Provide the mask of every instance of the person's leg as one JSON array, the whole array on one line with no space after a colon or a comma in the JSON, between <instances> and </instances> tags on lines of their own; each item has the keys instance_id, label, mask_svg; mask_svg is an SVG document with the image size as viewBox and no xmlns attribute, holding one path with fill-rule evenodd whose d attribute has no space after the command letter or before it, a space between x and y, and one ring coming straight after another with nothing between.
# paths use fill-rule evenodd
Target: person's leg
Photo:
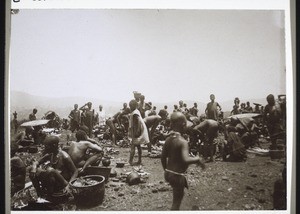
<instances>
[{"instance_id":1,"label":"person's leg","mask_svg":"<svg viewBox=\"0 0 300 214\"><path fill-rule=\"evenodd\" d=\"M129 164L132 165L133 163L133 159L135 152L135 144L134 146L132 142L131 144L131 148L130 153Z\"/></svg>"},{"instance_id":2,"label":"person's leg","mask_svg":"<svg viewBox=\"0 0 300 214\"><path fill-rule=\"evenodd\" d=\"M48 171L47 169L48 175L48 177L45 183L47 185L46 188L49 195L50 193L50 195L57 191L59 191L64 188L68 185L68 183L65 179L57 170L53 169L49 169Z\"/></svg>"},{"instance_id":3,"label":"person's leg","mask_svg":"<svg viewBox=\"0 0 300 214\"><path fill-rule=\"evenodd\" d=\"M139 145L137 146L138 154L138 160L137 164L141 164L142 160L141 162L142 152L141 145Z\"/></svg>"},{"instance_id":4,"label":"person's leg","mask_svg":"<svg viewBox=\"0 0 300 214\"><path fill-rule=\"evenodd\" d=\"M173 201L172 205L171 210L179 210L182 200L184 196L184 188L178 187L173 187Z\"/></svg>"},{"instance_id":5,"label":"person's leg","mask_svg":"<svg viewBox=\"0 0 300 214\"><path fill-rule=\"evenodd\" d=\"M40 182L42 173L46 173L40 169L37 169L35 174L31 174L31 173L29 175L29 177L36 191L38 196L40 197L44 194L43 193ZM31 171L31 167L30 166L29 171L30 173Z\"/></svg>"},{"instance_id":6,"label":"person's leg","mask_svg":"<svg viewBox=\"0 0 300 214\"><path fill-rule=\"evenodd\" d=\"M103 155L102 153L97 153L93 155L86 160L85 163L82 168L82 171L84 171L86 167L93 164L102 159Z\"/></svg>"}]
</instances>

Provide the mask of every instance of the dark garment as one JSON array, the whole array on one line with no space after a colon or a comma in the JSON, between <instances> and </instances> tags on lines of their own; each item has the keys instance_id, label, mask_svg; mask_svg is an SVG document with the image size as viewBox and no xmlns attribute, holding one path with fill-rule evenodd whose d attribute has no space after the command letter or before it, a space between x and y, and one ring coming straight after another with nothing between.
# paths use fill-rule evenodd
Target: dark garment
<instances>
[{"instance_id":1,"label":"dark garment","mask_svg":"<svg viewBox=\"0 0 300 214\"><path fill-rule=\"evenodd\" d=\"M165 175L164 173L165 179L168 183L169 181L169 183L172 187L173 188L181 189L188 188L187 180L185 176L183 175L175 174L171 172L167 171L165 171Z\"/></svg>"},{"instance_id":2,"label":"dark garment","mask_svg":"<svg viewBox=\"0 0 300 214\"><path fill-rule=\"evenodd\" d=\"M220 105L216 102L211 102L207 104L207 109L206 107L207 113L207 119L212 119L218 121L218 111L217 107Z\"/></svg>"},{"instance_id":3,"label":"dark garment","mask_svg":"<svg viewBox=\"0 0 300 214\"><path fill-rule=\"evenodd\" d=\"M11 158L11 191L12 195L25 187L26 165L25 167L25 165L21 158L14 156L16 157Z\"/></svg>"},{"instance_id":4,"label":"dark garment","mask_svg":"<svg viewBox=\"0 0 300 214\"><path fill-rule=\"evenodd\" d=\"M192 107L191 109L190 107L189 113L194 116L197 116L198 114L198 109L196 107Z\"/></svg>"},{"instance_id":5,"label":"dark garment","mask_svg":"<svg viewBox=\"0 0 300 214\"><path fill-rule=\"evenodd\" d=\"M84 123L89 129L89 131L88 136L91 137L92 137L92 131L94 123L94 111L92 110L86 110L85 115L85 119Z\"/></svg>"},{"instance_id":6,"label":"dark garment","mask_svg":"<svg viewBox=\"0 0 300 214\"><path fill-rule=\"evenodd\" d=\"M32 121L37 119L35 114L31 113L29 116L29 120Z\"/></svg>"},{"instance_id":7,"label":"dark garment","mask_svg":"<svg viewBox=\"0 0 300 214\"><path fill-rule=\"evenodd\" d=\"M229 143L225 146L224 150L223 159L226 161L245 161L246 159L246 151L245 147L241 141L241 140L237 134L233 132L229 132L228 135L227 142Z\"/></svg>"}]
</instances>

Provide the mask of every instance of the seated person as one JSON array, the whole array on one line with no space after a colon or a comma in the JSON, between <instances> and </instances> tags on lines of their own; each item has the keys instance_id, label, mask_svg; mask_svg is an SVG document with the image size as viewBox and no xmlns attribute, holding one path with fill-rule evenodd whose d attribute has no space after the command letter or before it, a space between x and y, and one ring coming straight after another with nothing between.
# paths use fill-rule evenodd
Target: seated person
<instances>
[{"instance_id":1,"label":"seated person","mask_svg":"<svg viewBox=\"0 0 300 214\"><path fill-rule=\"evenodd\" d=\"M26 132L24 131L22 131L18 133L15 137L15 138L14 142L18 145L23 146L21 147L26 147L32 145L34 143L33 140L34 139L28 138L26 136Z\"/></svg>"},{"instance_id":2,"label":"seated person","mask_svg":"<svg viewBox=\"0 0 300 214\"><path fill-rule=\"evenodd\" d=\"M69 147L68 153L70 156L73 162L77 168L82 167L81 171L80 172L84 171L86 167L92 164L99 164L102 158L103 154L103 150L99 146L87 141L87 135L84 131L80 130L76 133L77 142L71 142L70 149ZM91 153L88 153L88 150L91 150Z\"/></svg>"},{"instance_id":3,"label":"seated person","mask_svg":"<svg viewBox=\"0 0 300 214\"><path fill-rule=\"evenodd\" d=\"M10 159L11 165L11 194L12 196L17 192L23 189L24 189L25 185L26 169L26 167L24 163L20 157L16 156L15 155L18 149L18 147L17 143L13 142L11 144L11 161Z\"/></svg>"},{"instance_id":4,"label":"seated person","mask_svg":"<svg viewBox=\"0 0 300 214\"><path fill-rule=\"evenodd\" d=\"M55 197L61 194L65 194L67 189L68 183L70 180L75 179L78 175L78 171L73 162L70 156L64 151L59 149L58 145L59 143L59 138L56 136L48 136L44 142L44 156L37 161L34 161L32 165L29 169L30 177L32 183L36 190L39 197L44 196L51 201L51 198Z\"/></svg>"},{"instance_id":5,"label":"seated person","mask_svg":"<svg viewBox=\"0 0 300 214\"><path fill-rule=\"evenodd\" d=\"M245 161L247 156L246 155L246 150L244 145L241 141L240 137L234 132L229 132L227 137L227 141L225 141L225 142L222 153L223 159L225 161L230 161L234 162Z\"/></svg>"}]
</instances>

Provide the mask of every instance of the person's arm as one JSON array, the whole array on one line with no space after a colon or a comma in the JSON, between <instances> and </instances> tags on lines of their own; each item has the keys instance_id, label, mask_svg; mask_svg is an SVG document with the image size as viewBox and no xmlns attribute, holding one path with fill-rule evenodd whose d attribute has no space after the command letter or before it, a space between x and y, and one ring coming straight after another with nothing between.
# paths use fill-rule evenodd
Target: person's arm
<instances>
[{"instance_id":1,"label":"person's arm","mask_svg":"<svg viewBox=\"0 0 300 214\"><path fill-rule=\"evenodd\" d=\"M78 170L75 165L70 156L66 153L64 155L64 162L65 166L68 170L69 171L73 174L72 175L70 179L70 181L76 178L77 178L78 174Z\"/></svg>"},{"instance_id":2,"label":"person's arm","mask_svg":"<svg viewBox=\"0 0 300 214\"><path fill-rule=\"evenodd\" d=\"M86 141L85 144L88 148L94 150L98 152L103 152L103 149L99 146L90 142Z\"/></svg>"},{"instance_id":3,"label":"person's arm","mask_svg":"<svg viewBox=\"0 0 300 214\"><path fill-rule=\"evenodd\" d=\"M217 103L217 107L218 105L220 112L222 109L218 102Z\"/></svg>"},{"instance_id":4,"label":"person's arm","mask_svg":"<svg viewBox=\"0 0 300 214\"><path fill-rule=\"evenodd\" d=\"M166 140L165 144L163 146L161 157L161 161L163 169L165 170L167 165L167 149L168 141Z\"/></svg>"},{"instance_id":5,"label":"person's arm","mask_svg":"<svg viewBox=\"0 0 300 214\"><path fill-rule=\"evenodd\" d=\"M49 158L51 154L46 154L37 161L33 161L31 171L30 173L33 174L37 173L36 172L37 167L41 164L44 163L48 158L49 160Z\"/></svg>"},{"instance_id":6,"label":"person's arm","mask_svg":"<svg viewBox=\"0 0 300 214\"><path fill-rule=\"evenodd\" d=\"M136 138L140 136L141 135L141 131L142 131L139 123L139 119L138 117L140 116L136 115L133 115L133 127L132 125L133 133L133 137Z\"/></svg>"},{"instance_id":7,"label":"person's arm","mask_svg":"<svg viewBox=\"0 0 300 214\"><path fill-rule=\"evenodd\" d=\"M179 139L181 142L182 148L181 148L182 153L182 157L183 161L187 164L199 164L203 169L205 166L201 161L199 157L199 156L194 157L190 157L189 154L188 142L187 141L183 139Z\"/></svg>"}]
</instances>

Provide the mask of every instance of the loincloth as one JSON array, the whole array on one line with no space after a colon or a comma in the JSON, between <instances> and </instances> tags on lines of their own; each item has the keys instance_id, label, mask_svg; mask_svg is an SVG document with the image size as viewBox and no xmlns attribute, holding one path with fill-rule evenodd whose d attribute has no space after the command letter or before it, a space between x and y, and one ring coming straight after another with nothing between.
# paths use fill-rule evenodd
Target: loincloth
<instances>
[{"instance_id":1,"label":"loincloth","mask_svg":"<svg viewBox=\"0 0 300 214\"><path fill-rule=\"evenodd\" d=\"M187 179L183 173L179 173L166 169L165 172L165 180L173 187L171 188L184 189L186 187L188 189Z\"/></svg>"}]
</instances>

